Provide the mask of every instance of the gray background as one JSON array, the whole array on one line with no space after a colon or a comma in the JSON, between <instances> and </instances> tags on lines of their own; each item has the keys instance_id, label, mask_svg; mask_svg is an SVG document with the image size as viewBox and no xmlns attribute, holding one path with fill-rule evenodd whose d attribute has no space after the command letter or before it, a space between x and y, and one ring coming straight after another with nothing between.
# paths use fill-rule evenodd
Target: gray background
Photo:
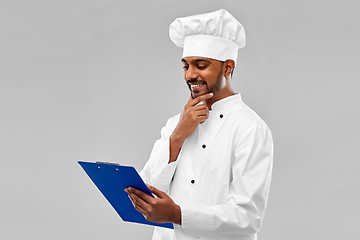
<instances>
[{"instance_id":1,"label":"gray background","mask_svg":"<svg viewBox=\"0 0 360 240\"><path fill-rule=\"evenodd\" d=\"M360 235L359 222L360 183L358 150L360 146L359 74L356 68L359 64L359 4L355 1L301 0L223 1L206 0L120 1L111 0L87 1L83 0L39 1L0 0L0 11L0 239L147 239L151 239L152 227L123 222L95 187L77 163L79 159L91 161L100 160L132 165L140 171L149 156L152 146L167 118L181 111L189 95L182 76L181 51L168 38L168 26L177 17L206 12L225 8L244 24L247 35L247 45L240 53L233 80L234 89L242 94L244 101L264 119L273 131L275 146L273 179L267 211L260 239L277 240L284 239L358 239Z\"/></svg>"}]
</instances>

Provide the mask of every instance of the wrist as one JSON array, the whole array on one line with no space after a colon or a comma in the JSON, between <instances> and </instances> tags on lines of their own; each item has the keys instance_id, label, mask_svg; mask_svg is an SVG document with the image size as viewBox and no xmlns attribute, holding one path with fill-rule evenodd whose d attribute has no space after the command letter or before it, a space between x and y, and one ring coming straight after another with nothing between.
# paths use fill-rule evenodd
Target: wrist
<instances>
[{"instance_id":1,"label":"wrist","mask_svg":"<svg viewBox=\"0 0 360 240\"><path fill-rule=\"evenodd\" d=\"M186 140L184 139L174 131L172 135L170 137L170 147L169 162L167 163L171 163L177 160L178 155L182 147L183 143Z\"/></svg>"},{"instance_id":2,"label":"wrist","mask_svg":"<svg viewBox=\"0 0 360 240\"><path fill-rule=\"evenodd\" d=\"M171 222L176 224L181 225L181 209L179 205L175 204L174 207L173 216Z\"/></svg>"},{"instance_id":3,"label":"wrist","mask_svg":"<svg viewBox=\"0 0 360 240\"><path fill-rule=\"evenodd\" d=\"M178 134L175 129L174 132L171 134L170 139L171 142L177 145L180 145L180 148L185 140L181 135L182 134Z\"/></svg>"}]
</instances>

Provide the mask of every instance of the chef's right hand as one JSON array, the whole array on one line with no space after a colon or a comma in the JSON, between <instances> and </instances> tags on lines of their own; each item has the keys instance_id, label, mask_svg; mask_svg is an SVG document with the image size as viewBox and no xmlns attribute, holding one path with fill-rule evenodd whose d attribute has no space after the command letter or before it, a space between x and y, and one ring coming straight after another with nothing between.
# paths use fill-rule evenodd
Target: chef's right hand
<instances>
[{"instance_id":1,"label":"chef's right hand","mask_svg":"<svg viewBox=\"0 0 360 240\"><path fill-rule=\"evenodd\" d=\"M213 92L196 97L194 100L191 95L181 114L180 119L178 124L174 130L172 137L176 137L178 139L182 142L192 134L196 129L198 125L204 122L208 118L209 114L209 110L206 104L202 104L196 105L204 100L211 98L213 96Z\"/></svg>"}]
</instances>

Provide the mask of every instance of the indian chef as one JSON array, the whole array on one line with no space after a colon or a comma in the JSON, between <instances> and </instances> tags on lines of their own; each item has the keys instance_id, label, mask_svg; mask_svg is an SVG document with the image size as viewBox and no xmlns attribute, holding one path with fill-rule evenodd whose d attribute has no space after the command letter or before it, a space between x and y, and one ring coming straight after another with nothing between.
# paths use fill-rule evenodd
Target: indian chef
<instances>
[{"instance_id":1,"label":"indian chef","mask_svg":"<svg viewBox=\"0 0 360 240\"><path fill-rule=\"evenodd\" d=\"M161 130L161 137L155 142L149 159L140 174L151 190L157 197L153 198L138 190L130 187L125 189L135 207L147 220L158 223L170 222L174 223L174 229L155 227L152 240L218 239L225 240L235 239L248 240L256 240L263 220L268 197L272 171L273 155L273 145L272 134L266 123L251 109L243 101L240 93L234 91L231 85L231 77L237 61L238 49L245 47L245 34L243 26L227 10L221 9L213 12L178 18L173 21L169 28L169 36L176 46L183 48L182 62L184 71L184 79L190 91L189 98L181 113L168 119L167 123Z\"/></svg>"}]
</instances>

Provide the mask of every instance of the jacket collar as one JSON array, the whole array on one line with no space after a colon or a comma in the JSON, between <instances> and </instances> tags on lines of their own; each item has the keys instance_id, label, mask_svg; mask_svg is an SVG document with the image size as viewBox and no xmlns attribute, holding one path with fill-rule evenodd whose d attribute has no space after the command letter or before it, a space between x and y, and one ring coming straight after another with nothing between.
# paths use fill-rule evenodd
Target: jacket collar
<instances>
[{"instance_id":1,"label":"jacket collar","mask_svg":"<svg viewBox=\"0 0 360 240\"><path fill-rule=\"evenodd\" d=\"M222 111L226 110L227 111L231 111L231 110L234 105L243 104L244 104L242 100L241 95L240 93L235 93L235 94L219 100L213 103L211 107L212 110L215 111Z\"/></svg>"}]
</instances>

